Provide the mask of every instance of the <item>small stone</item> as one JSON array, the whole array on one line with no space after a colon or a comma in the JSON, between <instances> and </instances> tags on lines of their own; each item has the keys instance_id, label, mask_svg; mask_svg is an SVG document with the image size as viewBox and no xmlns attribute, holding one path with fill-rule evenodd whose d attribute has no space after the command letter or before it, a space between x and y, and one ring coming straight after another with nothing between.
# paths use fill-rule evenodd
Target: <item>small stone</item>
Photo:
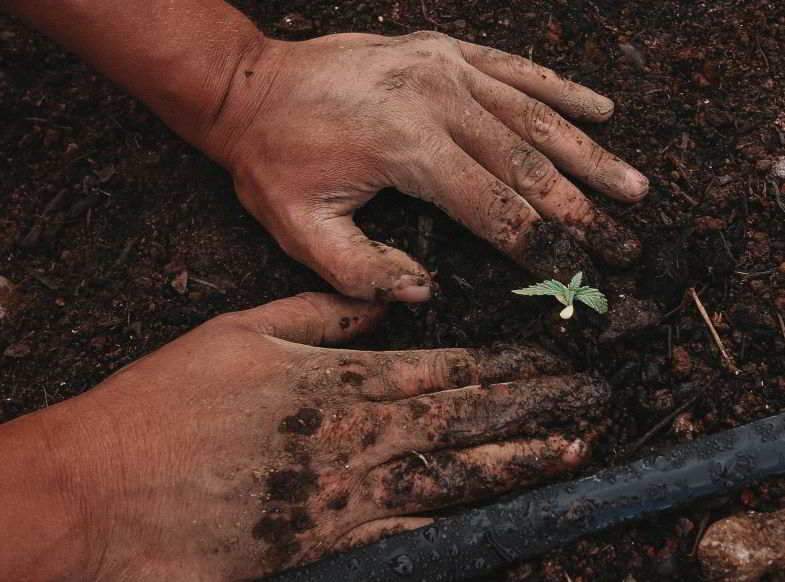
<instances>
[{"instance_id":1,"label":"small stone","mask_svg":"<svg viewBox=\"0 0 785 582\"><path fill-rule=\"evenodd\" d=\"M23 358L27 356L31 353L31 349L29 345L20 341L19 343L13 344L7 347L3 353L4 356L15 359L19 359Z\"/></svg>"},{"instance_id":2,"label":"small stone","mask_svg":"<svg viewBox=\"0 0 785 582\"><path fill-rule=\"evenodd\" d=\"M761 173L765 173L769 172L773 165L772 161L768 159L761 159L756 162L755 167L757 171Z\"/></svg>"},{"instance_id":3,"label":"small stone","mask_svg":"<svg viewBox=\"0 0 785 582\"><path fill-rule=\"evenodd\" d=\"M619 48L623 56L623 60L624 60L638 69L644 69L646 64L646 60L642 52L635 46L629 43L620 43Z\"/></svg>"},{"instance_id":4,"label":"small stone","mask_svg":"<svg viewBox=\"0 0 785 582\"><path fill-rule=\"evenodd\" d=\"M772 513L761 513L751 512L730 517L717 522L710 526L698 547L698 555L707 579L740 582L754 582L767 574L785 568L785 510Z\"/></svg>"},{"instance_id":5,"label":"small stone","mask_svg":"<svg viewBox=\"0 0 785 582\"><path fill-rule=\"evenodd\" d=\"M785 179L785 156L783 156L774 161L771 170L771 175L781 179Z\"/></svg>"},{"instance_id":6,"label":"small stone","mask_svg":"<svg viewBox=\"0 0 785 582\"><path fill-rule=\"evenodd\" d=\"M293 13L288 14L282 18L279 24L280 28L289 32L296 33L306 33L313 30L313 21L299 13Z\"/></svg>"},{"instance_id":7,"label":"small stone","mask_svg":"<svg viewBox=\"0 0 785 582\"><path fill-rule=\"evenodd\" d=\"M14 287L10 280L3 276L0 276L0 320L5 319L9 314L11 309L11 305L14 299Z\"/></svg>"},{"instance_id":8,"label":"small stone","mask_svg":"<svg viewBox=\"0 0 785 582\"><path fill-rule=\"evenodd\" d=\"M779 265L777 270L782 274L785 274L785 262L784 262Z\"/></svg>"},{"instance_id":9,"label":"small stone","mask_svg":"<svg viewBox=\"0 0 785 582\"><path fill-rule=\"evenodd\" d=\"M687 440L692 440L701 432L699 423L695 421L691 412L686 412L678 415L674 420L672 426L673 433L681 438Z\"/></svg>"},{"instance_id":10,"label":"small stone","mask_svg":"<svg viewBox=\"0 0 785 582\"><path fill-rule=\"evenodd\" d=\"M725 222L720 218L708 216L702 216L695 219L694 224L697 232L702 233L713 231L720 231L726 228Z\"/></svg>"},{"instance_id":11,"label":"small stone","mask_svg":"<svg viewBox=\"0 0 785 582\"><path fill-rule=\"evenodd\" d=\"M675 375L681 378L685 378L689 376L693 368L689 352L682 346L677 346L673 348L672 361L672 370Z\"/></svg>"},{"instance_id":12,"label":"small stone","mask_svg":"<svg viewBox=\"0 0 785 582\"><path fill-rule=\"evenodd\" d=\"M178 294L183 295L187 292L188 288L188 270L181 270L175 277L172 281L171 284L172 287Z\"/></svg>"}]
</instances>

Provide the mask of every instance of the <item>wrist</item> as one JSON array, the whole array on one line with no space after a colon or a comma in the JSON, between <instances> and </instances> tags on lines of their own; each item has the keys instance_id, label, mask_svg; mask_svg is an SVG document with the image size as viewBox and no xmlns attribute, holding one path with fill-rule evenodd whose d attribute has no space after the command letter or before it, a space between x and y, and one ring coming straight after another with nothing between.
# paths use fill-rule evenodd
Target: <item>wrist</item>
<instances>
[{"instance_id":1,"label":"wrist","mask_svg":"<svg viewBox=\"0 0 785 582\"><path fill-rule=\"evenodd\" d=\"M0 466L0 527L0 580L78 580L89 579L96 566L93 559L101 552L89 547L95 543L87 517L86 506L73 489L81 487L80 476L84 470L79 465L81 456L65 452L64 447L68 439L55 432L49 421L54 415L46 411L21 418L0 427L0 447L4 451L3 462Z\"/></svg>"},{"instance_id":2,"label":"wrist","mask_svg":"<svg viewBox=\"0 0 785 582\"><path fill-rule=\"evenodd\" d=\"M257 33L255 42L248 42L243 49L229 56L231 60L225 68L233 73L225 77L220 95L212 107L206 131L196 145L210 157L231 172L235 171L240 161L242 138L247 129L252 125L257 129L264 124L264 116L267 100L271 98L273 86L280 80L281 71L285 68L286 50L291 43L264 37L261 33Z\"/></svg>"}]
</instances>

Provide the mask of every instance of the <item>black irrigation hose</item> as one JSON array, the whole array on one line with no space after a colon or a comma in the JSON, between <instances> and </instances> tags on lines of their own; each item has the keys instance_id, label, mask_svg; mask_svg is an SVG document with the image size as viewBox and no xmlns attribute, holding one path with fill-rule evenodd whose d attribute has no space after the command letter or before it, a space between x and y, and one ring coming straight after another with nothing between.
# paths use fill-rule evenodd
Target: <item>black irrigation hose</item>
<instances>
[{"instance_id":1,"label":"black irrigation hose","mask_svg":"<svg viewBox=\"0 0 785 582\"><path fill-rule=\"evenodd\" d=\"M487 574L506 565L531 558L583 536L708 496L719 495L772 476L785 474L785 413L702 439L620 467L604 470L593 476L514 496L488 506L443 519L430 526L388 538L371 545L329 557L299 569L289 571L264 580L268 582L386 582L390 581L459 582Z\"/></svg>"}]
</instances>

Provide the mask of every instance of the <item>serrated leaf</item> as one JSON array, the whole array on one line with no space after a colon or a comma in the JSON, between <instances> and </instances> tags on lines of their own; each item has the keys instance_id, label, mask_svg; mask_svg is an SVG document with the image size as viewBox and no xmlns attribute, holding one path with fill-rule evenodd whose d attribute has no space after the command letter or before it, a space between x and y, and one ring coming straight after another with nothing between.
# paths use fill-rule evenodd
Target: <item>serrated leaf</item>
<instances>
[{"instance_id":1,"label":"serrated leaf","mask_svg":"<svg viewBox=\"0 0 785 582\"><path fill-rule=\"evenodd\" d=\"M581 286L583 274L580 270L579 272L574 275L569 284L569 289L574 290L578 290Z\"/></svg>"},{"instance_id":2,"label":"serrated leaf","mask_svg":"<svg viewBox=\"0 0 785 582\"><path fill-rule=\"evenodd\" d=\"M596 311L601 314L607 313L608 309L608 305L607 300L604 294L596 289L589 287L580 287L575 294L575 298Z\"/></svg>"},{"instance_id":3,"label":"serrated leaf","mask_svg":"<svg viewBox=\"0 0 785 582\"><path fill-rule=\"evenodd\" d=\"M558 298L567 294L568 288L558 281L552 280L547 280L522 289L511 291L516 294L527 296L553 296Z\"/></svg>"}]
</instances>

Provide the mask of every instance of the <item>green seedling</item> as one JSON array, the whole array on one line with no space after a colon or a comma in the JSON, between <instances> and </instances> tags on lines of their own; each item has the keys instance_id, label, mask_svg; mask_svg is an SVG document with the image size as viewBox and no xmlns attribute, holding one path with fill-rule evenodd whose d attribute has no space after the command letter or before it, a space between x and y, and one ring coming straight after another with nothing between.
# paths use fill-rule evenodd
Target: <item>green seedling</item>
<instances>
[{"instance_id":1,"label":"green seedling","mask_svg":"<svg viewBox=\"0 0 785 582\"><path fill-rule=\"evenodd\" d=\"M565 307L560 313L561 319L570 319L574 314L574 300L580 301L600 314L605 314L608 309L607 299L604 294L595 288L587 286L581 286L583 273L578 271L567 286L556 280L547 280L522 289L512 291L513 293L526 296L553 296Z\"/></svg>"}]
</instances>

